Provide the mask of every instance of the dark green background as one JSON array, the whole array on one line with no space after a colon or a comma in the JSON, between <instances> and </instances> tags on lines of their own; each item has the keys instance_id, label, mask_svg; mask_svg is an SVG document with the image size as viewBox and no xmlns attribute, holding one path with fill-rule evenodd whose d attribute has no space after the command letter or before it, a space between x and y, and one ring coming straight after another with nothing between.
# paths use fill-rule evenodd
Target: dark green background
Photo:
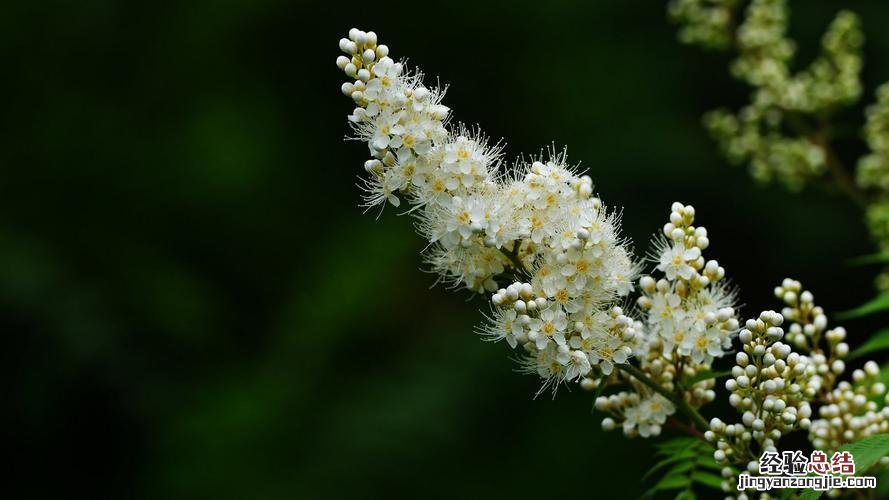
<instances>
[{"instance_id":1,"label":"dark green background","mask_svg":"<svg viewBox=\"0 0 889 500\"><path fill-rule=\"evenodd\" d=\"M729 168L699 125L700 114L714 106L743 104L748 90L728 77L726 56L679 45L661 2L313 2L216 0L173 4L142 1L23 2L4 5L0 18L3 110L0 121L0 306L8 387L3 439L15 466L8 472L29 496L144 498L500 497L527 498L635 496L646 488L638 478L652 461L650 443L599 432L590 394L577 390L532 400L538 380L515 374L506 346L482 343L473 332L483 300L435 286L417 256L424 243L412 232L411 221L389 210L379 219L360 213L355 177L367 155L364 144L343 141L350 104L340 93L337 41L352 26L376 30L395 58L404 57L451 86L446 101L459 119L507 140L507 154L535 153L553 142L588 169L607 204L623 208L625 231L643 254L649 236L664 223L673 200L694 204L711 234L710 256L719 259L741 290L745 316L776 305L770 289L787 275L802 279L828 311L844 310L871 297L873 269L847 267L844 259L874 251L855 207L837 195L816 188L798 196L754 185L742 168ZM869 101L876 84L889 79L889 4L877 0L844 2L862 15L867 36L865 82ZM793 1L792 34L801 42L804 62L837 8L837 1ZM853 344L879 326L881 318L848 324ZM848 162L861 150L852 140L841 151ZM860 120L860 107L848 112L849 124Z\"/></svg>"}]
</instances>

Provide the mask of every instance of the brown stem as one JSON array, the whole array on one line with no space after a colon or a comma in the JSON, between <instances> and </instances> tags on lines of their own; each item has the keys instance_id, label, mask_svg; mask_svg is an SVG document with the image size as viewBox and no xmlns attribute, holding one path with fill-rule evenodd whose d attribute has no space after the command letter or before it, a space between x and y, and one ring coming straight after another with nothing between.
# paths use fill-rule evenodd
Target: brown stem
<instances>
[{"instance_id":1,"label":"brown stem","mask_svg":"<svg viewBox=\"0 0 889 500\"><path fill-rule=\"evenodd\" d=\"M671 416L667 420L667 425L671 427L676 428L696 438L708 443L705 438L702 432L694 427L690 426Z\"/></svg>"},{"instance_id":2,"label":"brown stem","mask_svg":"<svg viewBox=\"0 0 889 500\"><path fill-rule=\"evenodd\" d=\"M501 253L509 259L512 266L516 274L527 274L527 270L521 260L518 256L518 243L513 241L513 250L508 250L504 247L500 248Z\"/></svg>"}]
</instances>

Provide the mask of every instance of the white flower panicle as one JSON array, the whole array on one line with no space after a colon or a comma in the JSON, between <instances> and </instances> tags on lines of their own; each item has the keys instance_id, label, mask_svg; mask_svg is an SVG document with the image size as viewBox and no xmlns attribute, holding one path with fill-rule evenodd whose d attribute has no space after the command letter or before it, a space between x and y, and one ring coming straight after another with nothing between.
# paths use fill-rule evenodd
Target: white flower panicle
<instances>
[{"instance_id":1,"label":"white flower panicle","mask_svg":"<svg viewBox=\"0 0 889 500\"><path fill-rule=\"evenodd\" d=\"M378 44L377 34L354 29L339 44L345 55L337 58L337 65L351 79L341 87L357 106L349 117L358 139L367 143L372 158L364 164L369 177L364 182L367 206L408 202L417 221L417 231L431 243L424 258L443 279L479 292L493 291L493 310L481 332L490 340L505 340L512 348L521 345L526 354L523 366L544 378L544 387L582 379L595 367L606 374L631 356L636 324L617 305L632 289L638 271L631 252L619 234L619 219L593 195L592 180L567 164L565 154L553 152L530 163L521 163L507 173L501 171L501 148L489 145L480 132L446 125L450 110L442 104L443 90L424 86L421 74L408 72L401 63L391 60L387 46ZM497 279L507 272L528 282L517 282L498 290Z\"/></svg>"},{"instance_id":2,"label":"white flower panicle","mask_svg":"<svg viewBox=\"0 0 889 500\"><path fill-rule=\"evenodd\" d=\"M553 152L545 159L517 166L508 176L500 172L501 148L489 145L479 131L446 126L450 110L442 104L443 89L424 87L421 74L407 72L402 64L388 58L389 48L377 44L377 34L354 29L339 44L345 54L336 63L352 81L343 84L342 90L358 105L350 116L357 138L367 143L372 157L364 164L369 176L364 182L367 206L389 203L398 207L403 199L414 206L419 231L431 244L425 258L448 281L463 284L475 291L497 290L496 277L508 269L514 272L536 269L534 282L543 296L567 289L576 303L592 293L601 304L629 292L636 271L629 251L619 237L616 217L607 213L593 193L591 178L577 175L565 162L565 155ZM575 264L576 271L568 274L564 269ZM545 274L551 269L557 269L551 277Z\"/></svg>"},{"instance_id":3,"label":"white flower panicle","mask_svg":"<svg viewBox=\"0 0 889 500\"><path fill-rule=\"evenodd\" d=\"M663 234L655 238L655 248L652 257L661 276L658 280L648 274L639 279L641 295L636 302L644 315L635 328L633 352L641 370L651 381L670 393L679 395L693 407L698 408L716 399L713 378L688 382L697 375L710 370L713 360L726 352L739 327L734 308L735 292L725 284L725 270L714 260L706 261L702 253L709 245L707 229L693 226L695 215L694 207L676 202L672 206L669 222L663 228ZM622 374L622 382L630 385L633 390L599 398L596 404L598 409L611 415L603 422L603 429L610 430L620 426L626 435L647 437L658 435L665 420L677 410L674 404L633 377Z\"/></svg>"},{"instance_id":4,"label":"white flower panicle","mask_svg":"<svg viewBox=\"0 0 889 500\"><path fill-rule=\"evenodd\" d=\"M702 253L709 245L707 229L693 226L695 211L693 207L674 202L668 223L663 227L663 236L658 239L655 256L657 268L664 276L657 280L650 276L644 276L638 281L643 294L638 300L639 307L645 311L651 339L656 336L660 342L665 357L671 359L674 352L680 356L689 357L693 363L709 365L715 357L722 356L731 345L731 339L739 327L733 306L736 294L724 284L725 270L714 260L705 260Z\"/></svg>"},{"instance_id":5,"label":"white flower panicle","mask_svg":"<svg viewBox=\"0 0 889 500\"><path fill-rule=\"evenodd\" d=\"M889 396L873 361L852 373L852 381L840 381L849 349L843 327L829 328L825 313L798 281L786 279L773 291L784 304L782 314L767 310L740 327L736 312L736 295L718 262L703 257L710 244L707 229L695 225L695 207L675 202L650 255L655 269L637 280L640 268L620 234L620 219L593 194L592 180L567 164L565 154L555 152L503 170L500 145L491 145L480 131L448 125L450 110L442 104L443 89L424 86L422 75L391 59L375 33L354 29L341 42L337 65L348 77L341 90L357 104L350 117L356 138L367 143L371 157L365 164L365 206L410 204L418 232L429 242L424 258L445 281L490 295L490 311L478 330L485 340L502 341L519 352L521 370L542 379L541 391L569 381L589 390L621 385L620 392L598 397L594 407L608 415L602 422L603 430L621 429L628 437L657 437L667 422L684 427L673 415L680 411L690 419L692 435L702 430L727 478L737 466L757 471L755 459L764 451L777 451L777 441L788 432L804 428L816 447L831 449L874 434L889 432ZM824 163L822 147L809 139L758 135L762 122L778 130L785 112L817 112L856 98L860 37L854 16L840 13L823 39L824 54L804 72L791 76L787 67L794 45L785 38L786 12L783 0L752 0L746 19L733 39L725 14L736 4L731 0L673 0L675 17L698 27L684 30L685 40L712 46L739 45L741 53L733 71L756 88L755 102L741 113L745 131L734 116L716 117L732 151L791 183L803 179L803 170L817 171ZM697 410L716 399L714 361L729 352L735 335L742 343L725 386L741 421L730 425L716 418L707 423ZM887 128L883 108L869 111L874 155L886 153L878 135ZM884 189L883 166L875 164L861 184ZM634 308L627 307L636 282L640 291ZM822 403L814 420L812 403Z\"/></svg>"}]
</instances>

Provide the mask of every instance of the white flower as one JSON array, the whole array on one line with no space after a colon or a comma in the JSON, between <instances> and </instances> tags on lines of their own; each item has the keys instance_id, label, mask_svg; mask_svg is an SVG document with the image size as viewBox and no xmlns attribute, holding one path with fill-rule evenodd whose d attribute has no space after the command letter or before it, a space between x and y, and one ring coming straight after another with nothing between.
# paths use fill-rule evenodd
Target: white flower
<instances>
[{"instance_id":1,"label":"white flower","mask_svg":"<svg viewBox=\"0 0 889 500\"><path fill-rule=\"evenodd\" d=\"M695 269L689 265L689 262L695 260L700 257L700 249L693 247L687 250L684 245L676 242L669 250L662 253L660 259L659 270L665 273L667 279L672 280L676 279L677 275L683 279L690 280L695 273Z\"/></svg>"},{"instance_id":2,"label":"white flower","mask_svg":"<svg viewBox=\"0 0 889 500\"><path fill-rule=\"evenodd\" d=\"M675 408L672 403L662 396L658 394L653 394L640 400L638 404L629 406L624 409L624 413L625 419L623 425L623 429L626 434L631 435L635 429L641 437L648 437L660 435L661 429L661 425L665 422L667 417L675 412Z\"/></svg>"},{"instance_id":3,"label":"white flower","mask_svg":"<svg viewBox=\"0 0 889 500\"><path fill-rule=\"evenodd\" d=\"M488 324L482 330L482 334L491 340L500 340L505 339L511 348L515 348L518 343L518 339L527 338L520 320L514 309L500 309L498 308L493 317L489 318Z\"/></svg>"},{"instance_id":4,"label":"white flower","mask_svg":"<svg viewBox=\"0 0 889 500\"><path fill-rule=\"evenodd\" d=\"M559 307L550 307L540 312L540 317L531 321L530 328L534 331L540 334L537 338L536 342L538 349L542 349L551 339L559 345L563 345L566 343L564 334L568 323L565 313Z\"/></svg>"},{"instance_id":5,"label":"white flower","mask_svg":"<svg viewBox=\"0 0 889 500\"><path fill-rule=\"evenodd\" d=\"M567 367L565 375L566 380L575 380L588 374L592 368L587 354L579 350L570 351L570 356L567 362Z\"/></svg>"},{"instance_id":6,"label":"white flower","mask_svg":"<svg viewBox=\"0 0 889 500\"><path fill-rule=\"evenodd\" d=\"M655 294L652 298L652 305L648 317L649 323L654 327L655 331L666 337L671 336L676 329L684 324L685 312L681 307L682 301L681 297L677 294L669 292Z\"/></svg>"}]
</instances>

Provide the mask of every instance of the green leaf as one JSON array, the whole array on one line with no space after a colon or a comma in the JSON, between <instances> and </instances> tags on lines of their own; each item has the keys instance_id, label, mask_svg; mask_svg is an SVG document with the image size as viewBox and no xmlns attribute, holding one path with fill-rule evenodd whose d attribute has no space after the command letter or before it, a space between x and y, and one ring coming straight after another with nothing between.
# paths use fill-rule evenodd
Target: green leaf
<instances>
[{"instance_id":1,"label":"green leaf","mask_svg":"<svg viewBox=\"0 0 889 500\"><path fill-rule=\"evenodd\" d=\"M697 454L694 450L690 449L680 451L662 460L649 469L642 478L643 482L655 472L665 467L666 466L682 460L692 460Z\"/></svg>"},{"instance_id":2,"label":"green leaf","mask_svg":"<svg viewBox=\"0 0 889 500\"><path fill-rule=\"evenodd\" d=\"M712 451L708 445L695 438L687 437L679 437L655 445L657 449L657 455L664 458L645 474L643 480L653 473L664 468L668 469L658 483L646 492L644 496L651 496L660 491L685 488L676 498L689 499L695 498L692 489L692 484L698 484L711 488L721 490L722 479L711 471L718 471L722 468L712 457Z\"/></svg>"},{"instance_id":3,"label":"green leaf","mask_svg":"<svg viewBox=\"0 0 889 500\"><path fill-rule=\"evenodd\" d=\"M883 292L871 300L856 308L836 314L837 318L842 320L856 318L870 315L889 310L889 292Z\"/></svg>"},{"instance_id":4,"label":"green leaf","mask_svg":"<svg viewBox=\"0 0 889 500\"><path fill-rule=\"evenodd\" d=\"M811 489L808 489L801 492L800 496L800 500L816 500L820 498L823 492Z\"/></svg>"},{"instance_id":5,"label":"green leaf","mask_svg":"<svg viewBox=\"0 0 889 500\"><path fill-rule=\"evenodd\" d=\"M889 456L889 435L885 434L881 434L864 439L841 447L838 451L849 451L853 456L856 468L856 475L860 475L880 460L883 456ZM800 496L800 500L816 500L820 498L823 492L808 489L801 492Z\"/></svg>"},{"instance_id":6,"label":"green leaf","mask_svg":"<svg viewBox=\"0 0 889 500\"><path fill-rule=\"evenodd\" d=\"M670 455L679 451L696 447L694 446L701 442L697 439L692 437L678 437L655 445L658 450L658 453L664 455Z\"/></svg>"},{"instance_id":7,"label":"green leaf","mask_svg":"<svg viewBox=\"0 0 889 500\"><path fill-rule=\"evenodd\" d=\"M795 489L791 488L786 488L782 490L782 494L781 495L780 500L785 500L789 499L791 495L793 495L796 491Z\"/></svg>"},{"instance_id":8,"label":"green leaf","mask_svg":"<svg viewBox=\"0 0 889 500\"><path fill-rule=\"evenodd\" d=\"M663 477L663 478L644 494L644 496L650 496L659 491L663 491L687 488L690 484L690 478L682 473L673 475L669 474Z\"/></svg>"},{"instance_id":9,"label":"green leaf","mask_svg":"<svg viewBox=\"0 0 889 500\"><path fill-rule=\"evenodd\" d=\"M889 349L889 329L882 329L873 335L863 344L849 354L848 359L855 359L869 353L885 349Z\"/></svg>"},{"instance_id":10,"label":"green leaf","mask_svg":"<svg viewBox=\"0 0 889 500\"><path fill-rule=\"evenodd\" d=\"M669 469L666 475L673 475L687 472L693 469L694 465L695 465L693 460L688 460L679 462Z\"/></svg>"},{"instance_id":11,"label":"green leaf","mask_svg":"<svg viewBox=\"0 0 889 500\"><path fill-rule=\"evenodd\" d=\"M696 463L696 467L702 467L721 472L723 466L719 464L708 454L700 457Z\"/></svg>"},{"instance_id":12,"label":"green leaf","mask_svg":"<svg viewBox=\"0 0 889 500\"><path fill-rule=\"evenodd\" d=\"M875 264L882 264L889 263L889 252L883 252L879 253L860 256L852 258L847 261L848 265L853 266L861 266Z\"/></svg>"},{"instance_id":13,"label":"green leaf","mask_svg":"<svg viewBox=\"0 0 889 500\"><path fill-rule=\"evenodd\" d=\"M723 479L721 477L711 473L702 471L694 471L691 477L692 481L705 486L721 491Z\"/></svg>"},{"instance_id":14,"label":"green leaf","mask_svg":"<svg viewBox=\"0 0 889 500\"><path fill-rule=\"evenodd\" d=\"M700 372L689 378L684 381L684 387L690 387L695 384L702 381L715 378L720 378L725 377L731 375L731 371L721 371L705 370L707 371Z\"/></svg>"},{"instance_id":15,"label":"green leaf","mask_svg":"<svg viewBox=\"0 0 889 500\"><path fill-rule=\"evenodd\" d=\"M696 496L692 490L685 490L681 492L675 497L675 500L696 500Z\"/></svg>"},{"instance_id":16,"label":"green leaf","mask_svg":"<svg viewBox=\"0 0 889 500\"><path fill-rule=\"evenodd\" d=\"M882 434L869 437L853 443L841 447L839 451L849 451L853 456L856 468L856 473L861 474L879 461L882 457L889 456L889 434Z\"/></svg>"}]
</instances>

